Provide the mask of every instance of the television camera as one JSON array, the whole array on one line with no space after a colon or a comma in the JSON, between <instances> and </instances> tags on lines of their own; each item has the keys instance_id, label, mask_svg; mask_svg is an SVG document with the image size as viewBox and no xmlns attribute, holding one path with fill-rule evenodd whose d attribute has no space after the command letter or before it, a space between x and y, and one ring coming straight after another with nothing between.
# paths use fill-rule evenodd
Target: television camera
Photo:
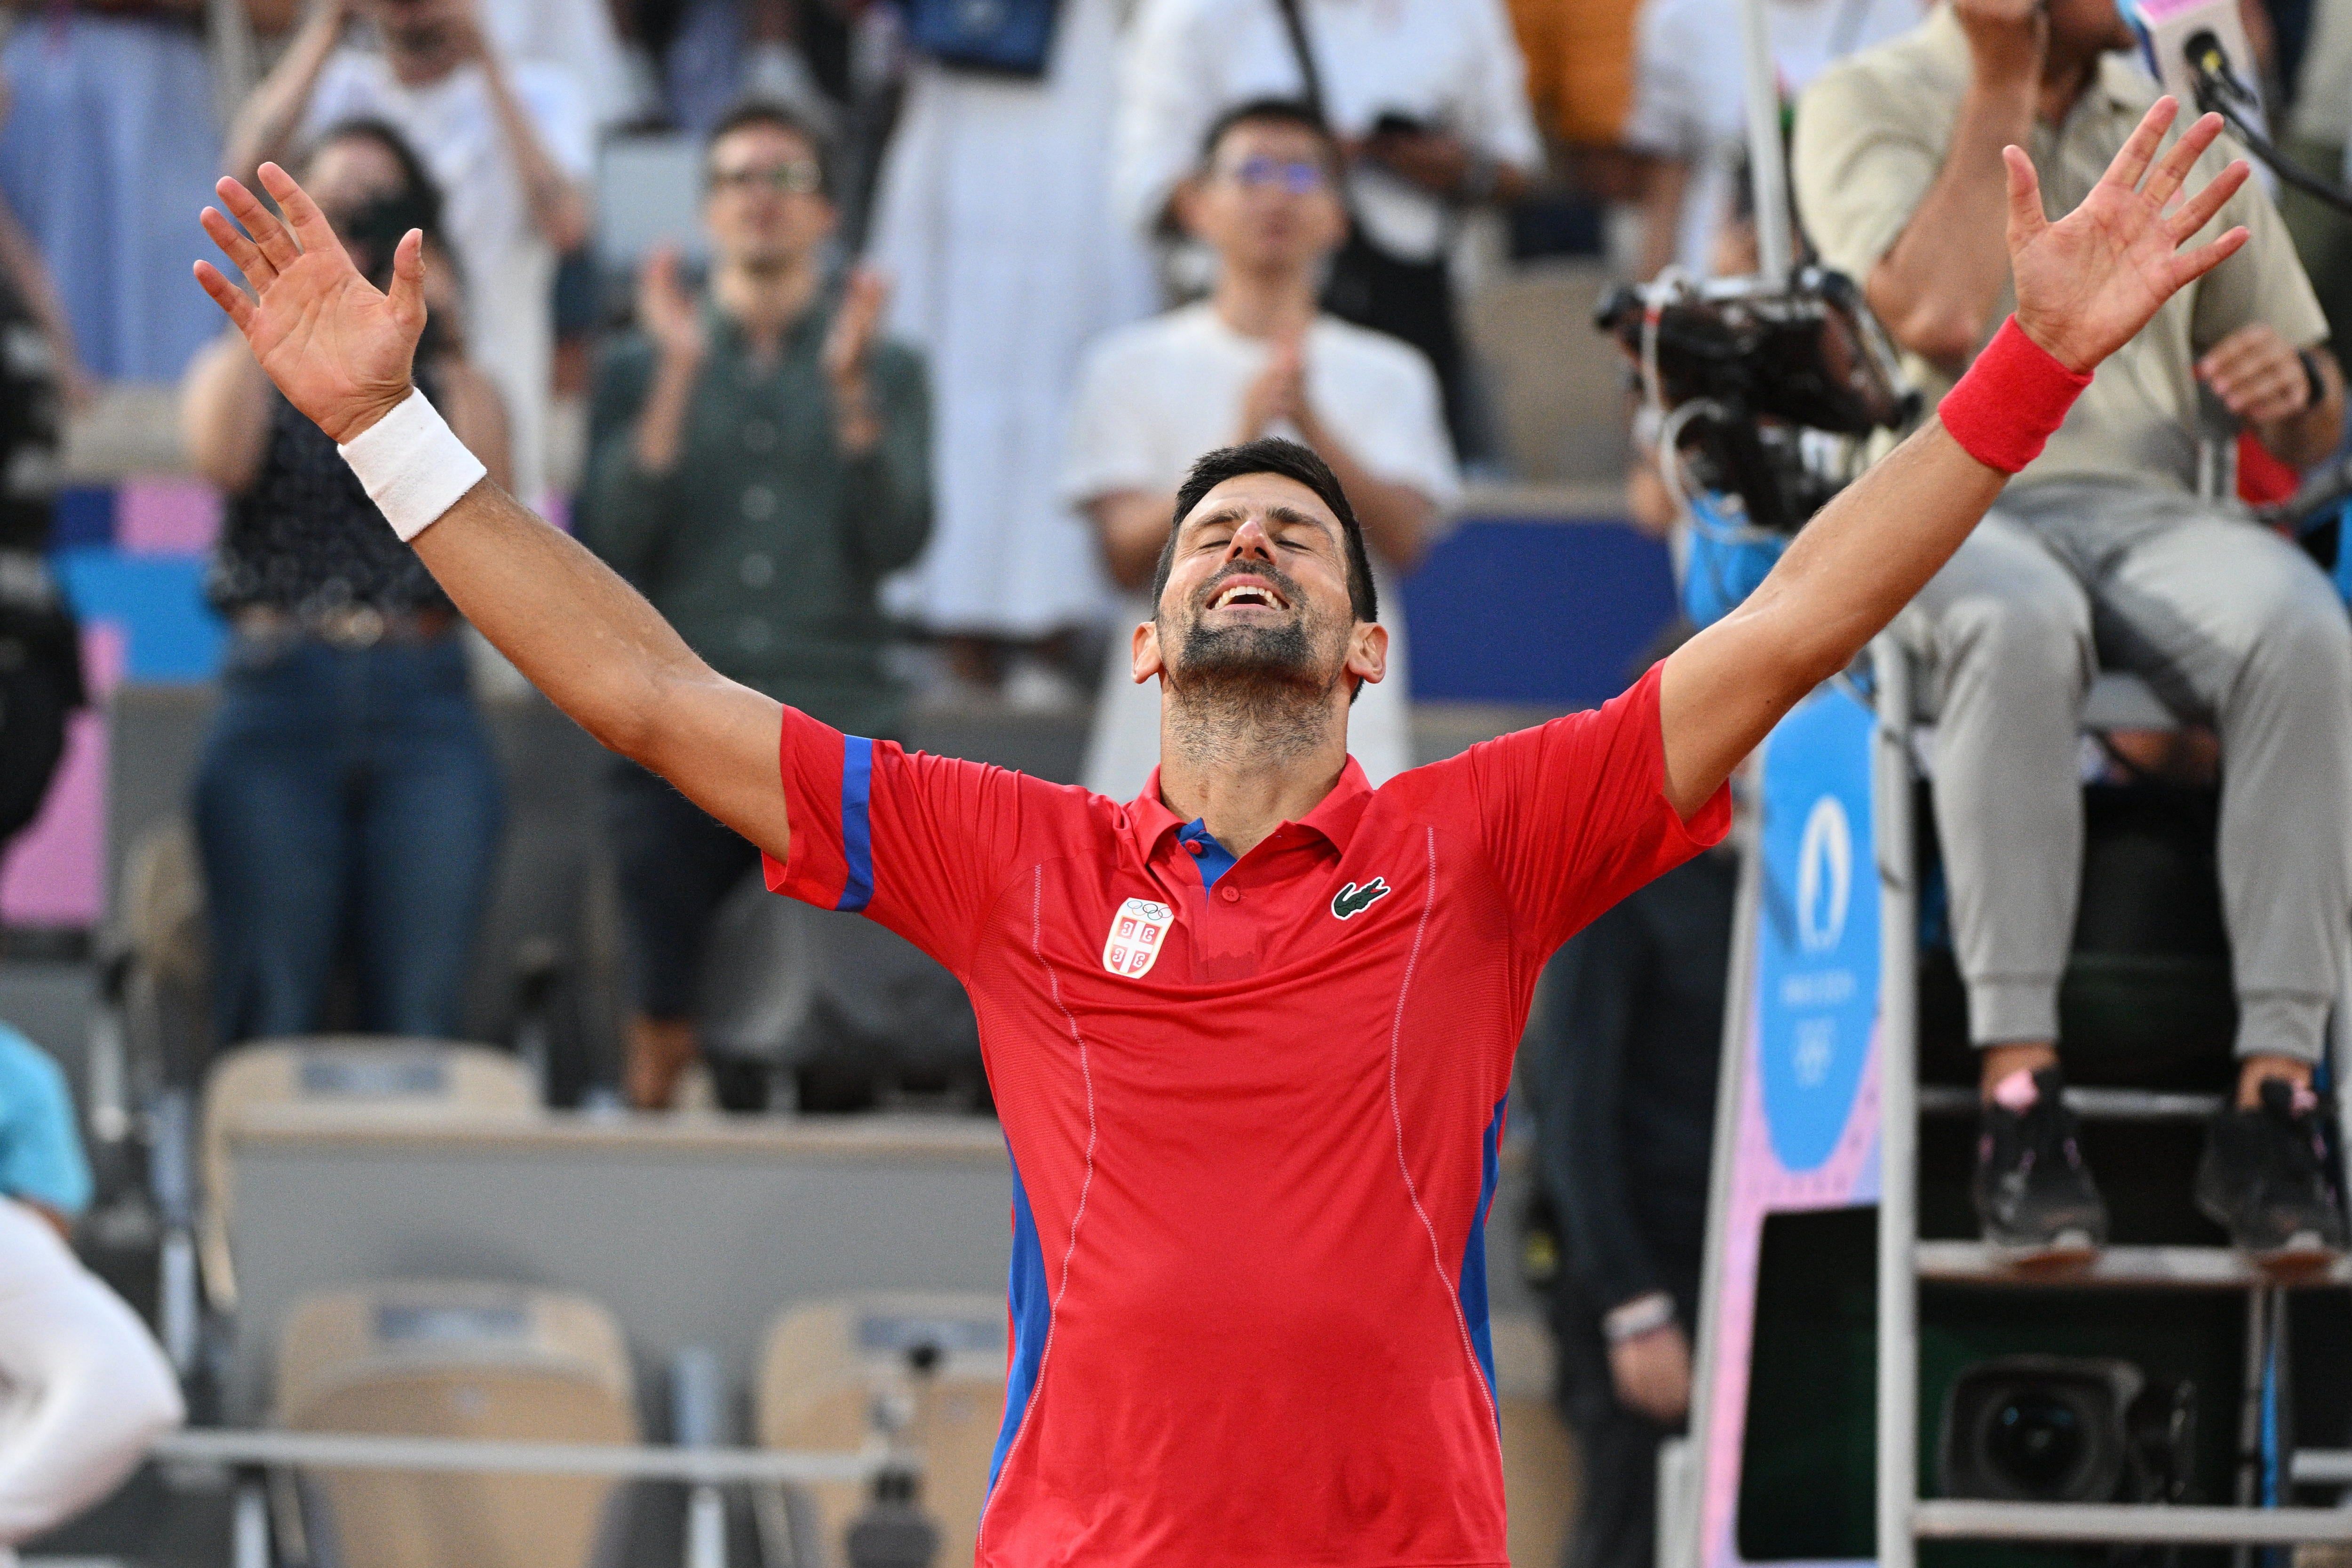
<instances>
[{"instance_id":1,"label":"television camera","mask_svg":"<svg viewBox=\"0 0 2352 1568\"><path fill-rule=\"evenodd\" d=\"M1894 347L1846 276L1808 266L1783 281L1752 278L1696 282L1672 271L1648 285L1621 287L1603 299L1595 323L1636 358L1644 404L1654 417L1660 470L1679 501L1690 491L1684 473L1750 527L1779 535L1793 534L1858 471L1863 447L1875 431L1901 429L1916 417L1921 399L1906 384Z\"/></svg>"}]
</instances>

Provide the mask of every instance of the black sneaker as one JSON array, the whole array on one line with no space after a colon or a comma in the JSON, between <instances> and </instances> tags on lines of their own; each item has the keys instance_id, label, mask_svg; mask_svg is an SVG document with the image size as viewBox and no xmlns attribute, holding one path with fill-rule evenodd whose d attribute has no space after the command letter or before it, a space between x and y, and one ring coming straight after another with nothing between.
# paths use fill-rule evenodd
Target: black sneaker
<instances>
[{"instance_id":1,"label":"black sneaker","mask_svg":"<svg viewBox=\"0 0 2352 1568\"><path fill-rule=\"evenodd\" d=\"M2092 1254L2105 1243L2108 1223L2105 1205L2078 1148L2075 1117L2063 1103L2063 1077L2054 1067L2033 1074L2034 1101L2020 1111L1990 1101L1982 1107L1972 1194L1987 1245L2020 1262Z\"/></svg>"},{"instance_id":2,"label":"black sneaker","mask_svg":"<svg viewBox=\"0 0 2352 1568\"><path fill-rule=\"evenodd\" d=\"M2252 1109L2227 1108L2215 1117L2196 1177L2195 1193L2199 1209L2229 1232L2232 1244L2259 1262L2278 1265L2321 1262L2345 1253L2347 1243L2346 1217L2328 1171L2329 1122L2315 1102L2297 1109L2295 1086L2284 1079L2268 1079L2261 1084L2261 1104Z\"/></svg>"}]
</instances>

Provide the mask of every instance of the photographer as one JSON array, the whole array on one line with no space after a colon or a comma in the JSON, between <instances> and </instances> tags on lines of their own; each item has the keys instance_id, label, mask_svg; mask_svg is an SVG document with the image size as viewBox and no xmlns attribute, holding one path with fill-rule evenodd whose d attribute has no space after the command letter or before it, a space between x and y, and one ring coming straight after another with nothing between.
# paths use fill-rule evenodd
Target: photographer
<instances>
[{"instance_id":1,"label":"photographer","mask_svg":"<svg viewBox=\"0 0 2352 1568\"><path fill-rule=\"evenodd\" d=\"M234 628L217 710L195 783L194 818L207 886L217 1043L317 1031L347 910L356 919L360 1026L367 1033L455 1037L474 937L488 894L502 811L499 773L470 694L457 614L422 566L394 541L329 438L271 388L240 337L229 334L193 365L183 393L183 434L194 466L230 498L207 594ZM417 226L438 249L438 195L405 141L383 122L351 121L328 131L307 165L310 187L343 226L355 261L372 276L387 279L398 237ZM498 394L438 331L438 302L417 358L420 374L498 476L506 470L506 425Z\"/></svg>"},{"instance_id":2,"label":"photographer","mask_svg":"<svg viewBox=\"0 0 2352 1568\"><path fill-rule=\"evenodd\" d=\"M1937 703L1936 808L1983 1098L1975 1195L1987 1240L2019 1254L2079 1251L2105 1241L2105 1210L2061 1100L2056 996L2074 926L2084 834L2077 763L2082 700L2100 661L2142 675L2179 717L2217 730L2225 763L2219 856L2239 1007L2236 1101L2217 1121L2196 1181L2200 1206L2252 1255L2273 1258L2341 1251L2345 1219L2312 1153L2319 1105L2309 1085L2341 974L2352 883L2352 827L2341 795L2352 769L2352 645L2342 605L2310 559L2226 503L2198 497L2202 399L2210 395L2288 464L2314 463L2336 446L2345 405L2323 318L2271 203L2249 184L2213 220L2252 231L2244 249L2175 296L2105 364L2043 451L1895 625L1929 667ZM2158 90L2126 55L2136 40L2111 0L1952 0L1908 35L1833 68L1802 99L1796 127L1794 180L1801 217L1826 263L1858 280L1931 398L1970 362L2011 305L2002 145L2025 147L2041 171L2047 211L2081 203ZM2198 177L2210 177L2231 153L2226 142L2207 151Z\"/></svg>"}]
</instances>

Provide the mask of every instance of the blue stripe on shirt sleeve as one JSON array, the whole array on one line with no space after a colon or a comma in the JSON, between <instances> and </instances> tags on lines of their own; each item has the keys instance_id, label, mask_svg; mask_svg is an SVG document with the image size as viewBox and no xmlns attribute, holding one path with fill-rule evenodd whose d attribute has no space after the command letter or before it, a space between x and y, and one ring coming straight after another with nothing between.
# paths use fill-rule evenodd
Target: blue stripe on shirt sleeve
<instances>
[{"instance_id":1,"label":"blue stripe on shirt sleeve","mask_svg":"<svg viewBox=\"0 0 2352 1568\"><path fill-rule=\"evenodd\" d=\"M874 892L869 813L873 742L864 737L845 736L841 802L842 839L847 871L844 891L834 908L845 911L863 911Z\"/></svg>"}]
</instances>

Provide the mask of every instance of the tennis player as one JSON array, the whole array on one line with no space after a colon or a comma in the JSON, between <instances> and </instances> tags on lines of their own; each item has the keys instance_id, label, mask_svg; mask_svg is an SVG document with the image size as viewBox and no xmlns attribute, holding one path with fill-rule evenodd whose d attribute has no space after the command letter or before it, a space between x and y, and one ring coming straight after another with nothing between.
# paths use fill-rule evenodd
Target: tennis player
<instances>
[{"instance_id":1,"label":"tennis player","mask_svg":"<svg viewBox=\"0 0 2352 1568\"><path fill-rule=\"evenodd\" d=\"M284 394L334 437L380 507L477 627L599 742L654 770L764 850L775 890L881 921L950 966L971 990L1013 1166L1010 1387L977 1553L982 1564L1455 1566L1506 1563L1505 1513L1482 1245L1513 1054L1540 965L1582 923L1727 831L1728 773L1794 703L1852 659L1941 564L2060 420L2095 365L2246 237L2240 228L2183 251L2246 176L2242 162L2193 195L2181 184L2221 122L2208 116L2158 156L2175 106L2154 109L2079 210L2050 223L2025 154L2007 149L2017 311L1929 424L1821 512L1745 607L1696 637L1617 700L1370 787L1346 751L1349 698L1384 673L1384 643L1360 528L1330 472L1305 448L1267 440L1203 457L1181 491L1149 621L1132 634L1134 676L1162 685L1162 764L1131 803L838 732L710 671L620 578L497 488L411 384L411 354L425 315L417 237L402 242L388 297L358 276L312 201L275 165L259 172L286 222L231 180L202 221L253 293L201 262L195 270ZM867 417L849 376L837 420L850 445Z\"/></svg>"}]
</instances>

